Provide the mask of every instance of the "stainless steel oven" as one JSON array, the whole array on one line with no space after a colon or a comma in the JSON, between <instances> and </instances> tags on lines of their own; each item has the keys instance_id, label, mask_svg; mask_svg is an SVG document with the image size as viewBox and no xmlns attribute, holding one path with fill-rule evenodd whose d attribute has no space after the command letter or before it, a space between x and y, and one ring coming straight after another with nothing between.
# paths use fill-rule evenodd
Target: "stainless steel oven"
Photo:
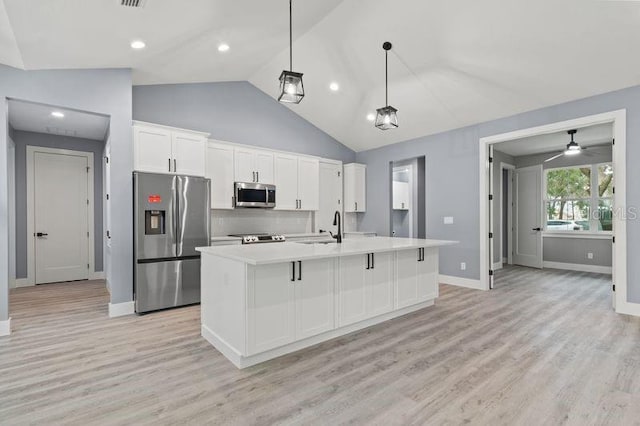
<instances>
[{"instance_id":1,"label":"stainless steel oven","mask_svg":"<svg viewBox=\"0 0 640 426\"><path fill-rule=\"evenodd\" d=\"M256 208L274 208L276 205L276 189L275 185L257 183L239 182L235 182L235 207Z\"/></svg>"}]
</instances>

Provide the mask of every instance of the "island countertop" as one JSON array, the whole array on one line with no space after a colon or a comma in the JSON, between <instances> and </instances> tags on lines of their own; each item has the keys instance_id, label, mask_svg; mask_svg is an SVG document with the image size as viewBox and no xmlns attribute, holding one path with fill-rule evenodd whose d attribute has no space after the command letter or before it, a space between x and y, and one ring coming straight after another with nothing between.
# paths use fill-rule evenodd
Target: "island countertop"
<instances>
[{"instance_id":1,"label":"island countertop","mask_svg":"<svg viewBox=\"0 0 640 426\"><path fill-rule=\"evenodd\" d=\"M316 243L308 244L291 242L209 247L200 247L195 249L205 255L212 255L243 262L252 265L271 264L302 260L339 257L371 253L378 253L425 247L439 247L457 244L457 241L403 238L379 237L358 239L344 239L341 244L333 243Z\"/></svg>"}]
</instances>

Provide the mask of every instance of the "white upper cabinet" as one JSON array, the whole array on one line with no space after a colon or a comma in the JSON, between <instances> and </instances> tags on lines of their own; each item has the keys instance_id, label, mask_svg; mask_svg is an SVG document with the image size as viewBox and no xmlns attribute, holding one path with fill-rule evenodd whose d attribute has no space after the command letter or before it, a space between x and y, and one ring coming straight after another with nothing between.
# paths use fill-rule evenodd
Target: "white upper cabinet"
<instances>
[{"instance_id":1,"label":"white upper cabinet","mask_svg":"<svg viewBox=\"0 0 640 426\"><path fill-rule=\"evenodd\" d=\"M200 135L182 132L172 132L172 149L174 165L174 172L178 174L198 176L204 176L206 167L206 139Z\"/></svg>"},{"instance_id":2,"label":"white upper cabinet","mask_svg":"<svg viewBox=\"0 0 640 426\"><path fill-rule=\"evenodd\" d=\"M299 206L301 210L314 211L319 210L319 199L320 187L319 177L320 173L319 166L319 160L313 158L299 157L298 162L298 192Z\"/></svg>"},{"instance_id":3,"label":"white upper cabinet","mask_svg":"<svg viewBox=\"0 0 640 426\"><path fill-rule=\"evenodd\" d=\"M393 181L393 210L409 210L410 193L409 189L410 187L408 182Z\"/></svg>"},{"instance_id":4,"label":"white upper cabinet","mask_svg":"<svg viewBox=\"0 0 640 426\"><path fill-rule=\"evenodd\" d=\"M276 210L298 210L298 156L286 154L277 153L275 157L275 171L276 199Z\"/></svg>"},{"instance_id":5,"label":"white upper cabinet","mask_svg":"<svg viewBox=\"0 0 640 426\"><path fill-rule=\"evenodd\" d=\"M198 176L205 176L205 170L206 134L198 132L191 132L180 129L175 129L164 126L134 122L133 131L134 153L134 170L138 171L156 173L179 174Z\"/></svg>"},{"instance_id":6,"label":"white upper cabinet","mask_svg":"<svg viewBox=\"0 0 640 426\"><path fill-rule=\"evenodd\" d=\"M362 212L366 211L366 165L354 163L344 165L344 208L345 212Z\"/></svg>"},{"instance_id":7,"label":"white upper cabinet","mask_svg":"<svg viewBox=\"0 0 640 426\"><path fill-rule=\"evenodd\" d=\"M314 211L319 209L319 160L308 157L301 157L294 155L282 153L278 153L275 157L275 182L277 194L276 199L276 209L281 210L297 210Z\"/></svg>"},{"instance_id":8,"label":"white upper cabinet","mask_svg":"<svg viewBox=\"0 0 640 426\"><path fill-rule=\"evenodd\" d=\"M209 142L207 150L206 163L206 173L205 177L211 179L211 209L234 209L233 199L234 195L234 148L228 145Z\"/></svg>"},{"instance_id":9,"label":"white upper cabinet","mask_svg":"<svg viewBox=\"0 0 640 426\"><path fill-rule=\"evenodd\" d=\"M133 126L134 155L134 170L139 171L158 173L171 173L173 169L172 159L172 144L171 133L168 129L149 126Z\"/></svg>"},{"instance_id":10,"label":"white upper cabinet","mask_svg":"<svg viewBox=\"0 0 640 426\"><path fill-rule=\"evenodd\" d=\"M268 151L258 150L242 147L235 147L235 182L256 182L270 184L274 184L274 154Z\"/></svg>"}]
</instances>

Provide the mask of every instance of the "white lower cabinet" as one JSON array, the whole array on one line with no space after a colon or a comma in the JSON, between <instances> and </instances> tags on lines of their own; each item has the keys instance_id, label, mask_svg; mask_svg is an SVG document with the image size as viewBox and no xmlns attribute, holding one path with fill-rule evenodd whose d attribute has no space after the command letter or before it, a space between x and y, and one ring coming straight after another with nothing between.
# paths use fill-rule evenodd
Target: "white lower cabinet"
<instances>
[{"instance_id":1,"label":"white lower cabinet","mask_svg":"<svg viewBox=\"0 0 640 426\"><path fill-rule=\"evenodd\" d=\"M393 274L394 252L374 253L340 258L340 267L338 289L338 318L339 326L344 326L392 311L394 307L394 283Z\"/></svg>"},{"instance_id":2,"label":"white lower cabinet","mask_svg":"<svg viewBox=\"0 0 640 426\"><path fill-rule=\"evenodd\" d=\"M295 308L294 284L290 279L291 273L289 269L289 263L280 264L264 265L250 268L248 275L247 296L247 319L248 355L255 354L295 341L295 326L294 322Z\"/></svg>"},{"instance_id":3,"label":"white lower cabinet","mask_svg":"<svg viewBox=\"0 0 640 426\"><path fill-rule=\"evenodd\" d=\"M248 271L247 296L248 319L247 330L248 355L259 353L302 339L334 329L334 259L318 259L314 260L250 267Z\"/></svg>"},{"instance_id":4,"label":"white lower cabinet","mask_svg":"<svg viewBox=\"0 0 640 426\"><path fill-rule=\"evenodd\" d=\"M438 249L420 248L397 252L396 300L398 309L426 301L437 297L438 293Z\"/></svg>"}]
</instances>

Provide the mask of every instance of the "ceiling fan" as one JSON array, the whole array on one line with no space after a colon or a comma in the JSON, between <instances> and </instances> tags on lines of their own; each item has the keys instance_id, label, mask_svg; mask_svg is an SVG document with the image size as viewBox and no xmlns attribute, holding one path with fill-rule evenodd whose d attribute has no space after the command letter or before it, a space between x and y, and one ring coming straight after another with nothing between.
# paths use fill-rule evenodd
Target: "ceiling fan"
<instances>
[{"instance_id":1,"label":"ceiling fan","mask_svg":"<svg viewBox=\"0 0 640 426\"><path fill-rule=\"evenodd\" d=\"M563 156L570 156L579 154L583 151L587 149L586 147L581 147L578 143L574 141L574 136L577 132L576 128L567 132L571 137L570 143L566 145L566 149L555 155L545 160L544 162L549 162Z\"/></svg>"}]
</instances>

